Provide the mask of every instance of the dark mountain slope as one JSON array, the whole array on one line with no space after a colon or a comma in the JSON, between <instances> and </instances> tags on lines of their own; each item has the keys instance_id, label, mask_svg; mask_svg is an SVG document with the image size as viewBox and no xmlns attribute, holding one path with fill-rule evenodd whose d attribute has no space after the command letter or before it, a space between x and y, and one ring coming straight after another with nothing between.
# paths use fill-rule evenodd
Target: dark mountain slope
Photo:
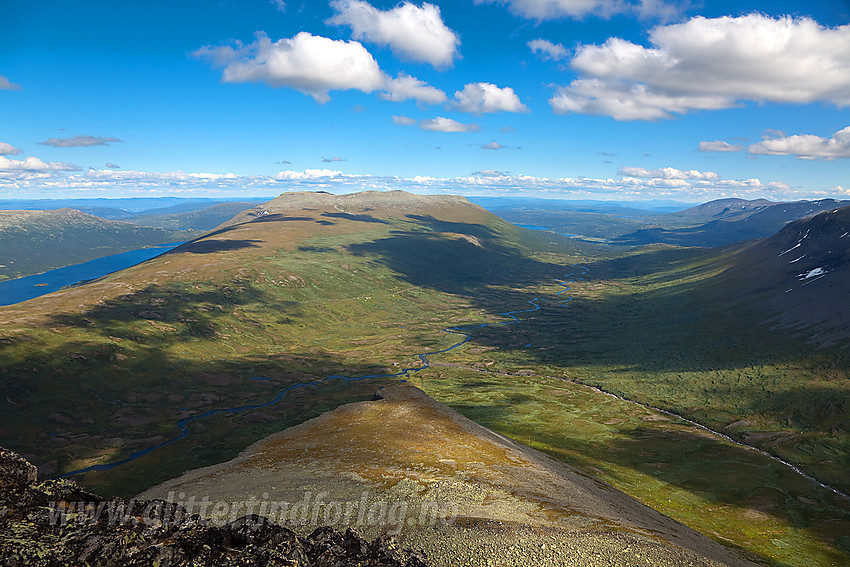
<instances>
[{"instance_id":1,"label":"dark mountain slope","mask_svg":"<svg viewBox=\"0 0 850 567\"><path fill-rule=\"evenodd\" d=\"M36 468L13 452L0 448L0 558L5 566L97 566L148 567L152 565L175 567L240 567L282 565L293 567L311 567L331 565L368 565L374 567L425 567L427 563L421 554L400 549L393 537L384 537L368 543L353 530L337 531L323 525L305 537L272 522L265 516L244 514L230 522L214 523L201 518L193 512L171 502L107 500L66 480L38 481Z\"/></svg>"},{"instance_id":2,"label":"dark mountain slope","mask_svg":"<svg viewBox=\"0 0 850 567\"><path fill-rule=\"evenodd\" d=\"M767 308L779 322L812 333L812 339L821 343L850 338L850 206L819 214L812 218L791 223L773 236L748 246L734 255L733 264L724 275L724 282L732 282L733 288Z\"/></svg>"}]
</instances>

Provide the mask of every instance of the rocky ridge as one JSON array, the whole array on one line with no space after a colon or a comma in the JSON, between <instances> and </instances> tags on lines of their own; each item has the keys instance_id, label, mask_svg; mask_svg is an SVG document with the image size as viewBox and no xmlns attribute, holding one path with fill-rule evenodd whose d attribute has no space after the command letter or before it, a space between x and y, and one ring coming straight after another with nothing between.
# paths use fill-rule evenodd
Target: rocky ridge
<instances>
[{"instance_id":1,"label":"rocky ridge","mask_svg":"<svg viewBox=\"0 0 850 567\"><path fill-rule=\"evenodd\" d=\"M351 528L344 532L321 526L305 538L285 527L269 522L265 517L252 514L220 526L211 523L166 500L107 500L67 480L50 480L38 482L36 468L14 452L0 448L0 565L11 566L38 565L48 567L69 565L193 567L208 566L266 566L325 567L343 565L402 567L423 567L427 565L423 555L400 549L393 536L385 536L368 542Z\"/></svg>"}]
</instances>

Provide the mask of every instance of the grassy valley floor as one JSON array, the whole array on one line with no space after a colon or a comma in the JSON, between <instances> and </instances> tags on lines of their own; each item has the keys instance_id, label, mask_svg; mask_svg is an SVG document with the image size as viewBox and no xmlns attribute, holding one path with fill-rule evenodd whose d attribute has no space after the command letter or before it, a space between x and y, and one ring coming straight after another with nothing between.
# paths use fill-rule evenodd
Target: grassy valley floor
<instances>
[{"instance_id":1,"label":"grassy valley floor","mask_svg":"<svg viewBox=\"0 0 850 567\"><path fill-rule=\"evenodd\" d=\"M0 310L0 399L6 420L0 425L0 443L21 452L49 475L119 462L151 447L167 444L116 468L88 473L77 478L100 493L129 496L190 469L228 460L253 442L346 403L369 398L378 387L408 378L433 397L488 427L573 464L697 530L773 565L842 565L850 558L850 505L762 455L721 440L672 417L595 391L590 385L682 415L795 462L823 481L848 491L847 360L839 347L818 348L789 332L762 325L767 316L724 298L726 253L664 247L612 256L610 250L515 227L478 208L449 202L419 204L420 210L303 204L295 210L267 205L262 218L225 228L146 263L85 285ZM446 349L464 338L441 329L468 326L471 339L459 349L429 358L440 365L404 376L389 376L422 365L417 354ZM530 309L515 323L503 313ZM178 423L187 419L188 435L178 439Z\"/></svg>"}]
</instances>

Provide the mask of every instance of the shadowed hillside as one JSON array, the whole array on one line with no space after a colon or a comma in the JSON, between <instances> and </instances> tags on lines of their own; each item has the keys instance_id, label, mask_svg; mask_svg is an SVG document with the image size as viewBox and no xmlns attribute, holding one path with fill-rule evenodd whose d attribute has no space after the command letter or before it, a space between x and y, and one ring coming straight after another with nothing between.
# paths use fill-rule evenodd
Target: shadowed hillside
<instances>
[{"instance_id":1,"label":"shadowed hillside","mask_svg":"<svg viewBox=\"0 0 850 567\"><path fill-rule=\"evenodd\" d=\"M718 199L686 209L677 213L678 215L708 220L733 220L741 218L745 218L753 214L764 210L776 204L774 202L764 199L749 200L733 198L727 199Z\"/></svg>"},{"instance_id":2,"label":"shadowed hillside","mask_svg":"<svg viewBox=\"0 0 850 567\"><path fill-rule=\"evenodd\" d=\"M774 321L784 326L798 329L814 343L827 344L850 339L850 242L850 206L818 214L813 218L789 224L774 236L749 246L734 255L733 264L725 274L731 286L772 313Z\"/></svg>"}]
</instances>

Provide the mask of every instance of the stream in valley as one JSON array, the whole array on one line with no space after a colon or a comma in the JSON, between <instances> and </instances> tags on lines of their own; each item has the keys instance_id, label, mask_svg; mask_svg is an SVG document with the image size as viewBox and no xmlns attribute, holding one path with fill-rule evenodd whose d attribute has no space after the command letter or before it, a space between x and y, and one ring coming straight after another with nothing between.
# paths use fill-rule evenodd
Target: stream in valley
<instances>
[{"instance_id":1,"label":"stream in valley","mask_svg":"<svg viewBox=\"0 0 850 567\"><path fill-rule=\"evenodd\" d=\"M405 367L393 374L377 374L354 377L339 375L332 375L320 380L299 383L289 386L278 392L276 396L266 403L211 410L179 420L176 424L179 433L170 439L135 452L122 460L110 463L94 465L65 473L59 477L69 477L88 472L109 470L128 463L165 446L185 438L190 434L189 425L193 422L224 414L235 414L262 409L276 405L285 396L294 390L318 385L331 380L351 382L380 378L406 378L431 366L429 357L450 352L471 341L475 330L491 326L505 326L523 322L517 315L541 310L540 296L528 301L532 308L498 313L508 319L504 321L442 328L442 332L463 337L459 341L443 349L412 355L420 362L418 366ZM605 395L624 401L637 404L647 408L676 418L728 442L759 453L787 467L804 478L846 499L850 499L850 495L820 481L793 464L788 462L757 447L744 443L673 412L622 397L597 387L587 386ZM556 279L555 283L563 288L554 295L559 297L558 305L567 304L573 298L560 299L570 288L570 284L574 283L574 273L569 273L562 279ZM586 267L578 264L573 266L582 270L580 275L584 275L589 271ZM265 377L256 377L257 380L265 380ZM491 371L474 369L483 372Z\"/></svg>"},{"instance_id":2,"label":"stream in valley","mask_svg":"<svg viewBox=\"0 0 850 567\"><path fill-rule=\"evenodd\" d=\"M461 336L461 340L444 349L413 355L421 362L419 366L402 368L399 372L391 374L378 374L353 377L338 375L331 375L321 380L294 384L280 391L273 399L266 403L211 410L200 414L181 419L176 423L179 433L170 439L132 453L124 459L116 462L94 465L65 473L59 476L60 478L73 476L89 472L109 470L128 463L165 446L185 438L190 434L189 426L192 422L224 414L235 414L262 409L276 405L285 396L294 390L317 385L330 380L336 380L344 382L352 382L380 378L407 378L412 374L429 368L431 364L428 357L449 352L469 342L474 336L469 332L489 326L513 325L522 322L517 315L541 310L539 303L541 298L537 297L528 301L532 308L499 313L509 319L505 321L468 325L464 325L442 329L443 332ZM560 296L569 290L569 284L575 281L568 279L559 279L555 282L563 288L555 295ZM558 302L564 304L570 301L571 297ZM588 270L583 266L578 266L585 274ZM574 274L567 274L564 278L569 278ZM264 380L263 376L254 379Z\"/></svg>"}]
</instances>

